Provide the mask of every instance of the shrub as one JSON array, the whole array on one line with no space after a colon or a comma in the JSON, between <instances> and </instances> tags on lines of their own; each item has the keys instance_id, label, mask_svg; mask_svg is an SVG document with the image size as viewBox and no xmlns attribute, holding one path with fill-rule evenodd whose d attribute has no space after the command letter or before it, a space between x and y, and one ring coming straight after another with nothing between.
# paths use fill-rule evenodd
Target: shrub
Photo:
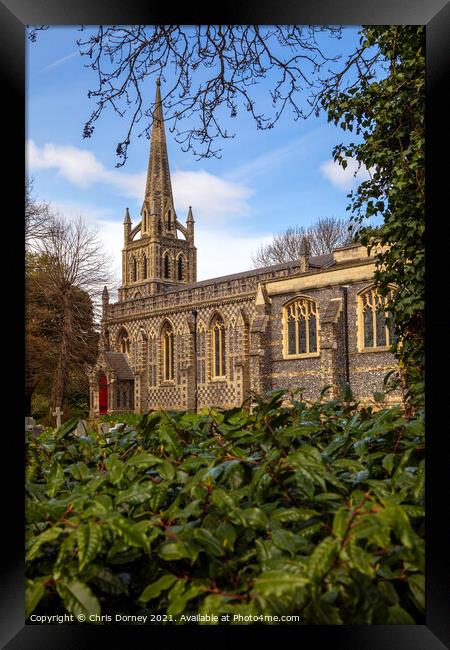
<instances>
[{"instance_id":1,"label":"shrub","mask_svg":"<svg viewBox=\"0 0 450 650\"><path fill-rule=\"evenodd\" d=\"M266 399L256 397L252 409L211 410L201 413L149 412L139 417L135 430L102 437L73 438L74 420L65 424L55 435L29 442L27 466L27 612L85 614L154 614L159 622L187 623L181 616L223 616L260 616L298 615L304 624L377 624L422 623L424 607L424 413L407 420L398 406L372 411L372 407L358 408L354 402L333 400L310 403L292 397L291 406L283 406L283 391L275 391Z\"/></svg>"}]
</instances>

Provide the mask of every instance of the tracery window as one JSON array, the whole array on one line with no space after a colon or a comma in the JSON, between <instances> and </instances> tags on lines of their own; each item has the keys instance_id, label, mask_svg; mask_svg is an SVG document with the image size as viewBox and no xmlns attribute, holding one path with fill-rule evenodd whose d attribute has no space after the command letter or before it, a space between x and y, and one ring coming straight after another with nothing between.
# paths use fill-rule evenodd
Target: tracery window
<instances>
[{"instance_id":1,"label":"tracery window","mask_svg":"<svg viewBox=\"0 0 450 650\"><path fill-rule=\"evenodd\" d=\"M174 381L174 332L172 326L168 323L166 323L162 331L162 371L163 381Z\"/></svg>"},{"instance_id":2,"label":"tracery window","mask_svg":"<svg viewBox=\"0 0 450 650\"><path fill-rule=\"evenodd\" d=\"M316 302L308 298L297 298L285 307L285 356L294 356L314 354L318 352L318 308Z\"/></svg>"},{"instance_id":3,"label":"tracery window","mask_svg":"<svg viewBox=\"0 0 450 650\"><path fill-rule=\"evenodd\" d=\"M226 374L226 340L225 325L223 320L220 316L216 316L212 322L211 326L212 370L212 374L214 378L224 378Z\"/></svg>"},{"instance_id":4,"label":"tracery window","mask_svg":"<svg viewBox=\"0 0 450 650\"><path fill-rule=\"evenodd\" d=\"M359 349L370 349L390 347L395 342L395 338L393 328L393 317L386 308L392 296L393 287L390 289L387 296L380 296L373 285L359 295L359 317L361 329L360 342Z\"/></svg>"}]
</instances>

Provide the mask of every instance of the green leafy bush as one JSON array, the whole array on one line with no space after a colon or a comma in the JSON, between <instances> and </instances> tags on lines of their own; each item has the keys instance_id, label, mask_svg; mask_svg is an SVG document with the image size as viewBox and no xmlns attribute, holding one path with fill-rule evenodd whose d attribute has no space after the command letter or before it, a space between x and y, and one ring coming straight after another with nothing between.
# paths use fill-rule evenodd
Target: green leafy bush
<instances>
[{"instance_id":1,"label":"green leafy bush","mask_svg":"<svg viewBox=\"0 0 450 650\"><path fill-rule=\"evenodd\" d=\"M423 622L424 600L424 427L423 414L408 420L397 406L373 411L350 402L334 401L309 403L292 398L291 406L283 406L283 391L275 391L266 399L256 398L252 409L210 410L200 413L150 412L140 417L135 431L76 439L72 434L74 421L66 423L55 435L29 441L27 465L27 615L71 612L76 615L152 613L178 624L188 621L181 616L230 615L230 624L235 616L301 616L294 624L394 624Z\"/></svg>"}]
</instances>

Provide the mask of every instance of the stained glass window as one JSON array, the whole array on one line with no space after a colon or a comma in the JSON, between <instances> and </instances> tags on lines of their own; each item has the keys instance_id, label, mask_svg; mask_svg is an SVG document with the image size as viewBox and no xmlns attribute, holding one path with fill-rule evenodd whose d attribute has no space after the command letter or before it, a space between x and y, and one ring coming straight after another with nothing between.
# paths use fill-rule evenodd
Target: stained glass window
<instances>
[{"instance_id":1,"label":"stained glass window","mask_svg":"<svg viewBox=\"0 0 450 650\"><path fill-rule=\"evenodd\" d=\"M388 303L392 296L392 289L390 289L388 295L385 297L380 296L374 287L369 287L360 297L363 313L362 323L363 327L363 336L364 348L380 348L389 347L394 342L393 321L392 315L386 309Z\"/></svg>"},{"instance_id":2,"label":"stained glass window","mask_svg":"<svg viewBox=\"0 0 450 650\"><path fill-rule=\"evenodd\" d=\"M287 336L286 347L288 355L296 355L316 353L318 349L317 336L317 307L315 302L306 298L299 298L285 307L287 318Z\"/></svg>"},{"instance_id":3,"label":"stained glass window","mask_svg":"<svg viewBox=\"0 0 450 650\"><path fill-rule=\"evenodd\" d=\"M212 346L213 376L218 377L224 377L226 373L226 360L225 337L225 327L223 319L219 316L214 319L212 326Z\"/></svg>"},{"instance_id":4,"label":"stained glass window","mask_svg":"<svg viewBox=\"0 0 450 650\"><path fill-rule=\"evenodd\" d=\"M173 381L174 377L174 335L172 327L167 323L163 330L162 339L163 361L163 381Z\"/></svg>"}]
</instances>

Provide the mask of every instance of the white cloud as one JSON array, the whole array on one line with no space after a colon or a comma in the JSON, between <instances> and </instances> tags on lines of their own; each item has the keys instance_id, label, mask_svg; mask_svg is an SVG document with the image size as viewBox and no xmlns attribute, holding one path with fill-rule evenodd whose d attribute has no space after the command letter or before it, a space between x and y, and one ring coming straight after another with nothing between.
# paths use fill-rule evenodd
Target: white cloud
<instances>
[{"instance_id":1,"label":"white cloud","mask_svg":"<svg viewBox=\"0 0 450 650\"><path fill-rule=\"evenodd\" d=\"M203 280L249 270L253 267L251 258L261 244L265 244L272 240L272 236L249 237L228 231L218 230L196 230L195 242L197 249L198 265L198 280Z\"/></svg>"},{"instance_id":2,"label":"white cloud","mask_svg":"<svg viewBox=\"0 0 450 650\"><path fill-rule=\"evenodd\" d=\"M90 151L84 150L76 147L57 145L49 143L40 148L32 140L28 140L26 154L29 170L50 169L56 169L60 175L78 187L85 188L89 187L96 183L103 183L115 187L119 194L131 197L138 200L142 198L145 185L145 172L137 174L130 174L123 172L107 170Z\"/></svg>"},{"instance_id":3,"label":"white cloud","mask_svg":"<svg viewBox=\"0 0 450 650\"><path fill-rule=\"evenodd\" d=\"M329 180L335 186L344 191L348 191L358 183L359 183L370 178L369 172L363 164L358 170L358 162L353 158L347 158L347 166L345 169L331 158L321 165L320 170L323 176Z\"/></svg>"},{"instance_id":4,"label":"white cloud","mask_svg":"<svg viewBox=\"0 0 450 650\"><path fill-rule=\"evenodd\" d=\"M188 207L192 206L195 219L200 219L202 223L221 223L227 219L234 218L248 215L250 211L248 199L253 193L251 189L240 183L224 180L205 171L177 171L172 174L172 179L174 199L178 213L178 217L182 222L187 215Z\"/></svg>"},{"instance_id":5,"label":"white cloud","mask_svg":"<svg viewBox=\"0 0 450 650\"><path fill-rule=\"evenodd\" d=\"M70 146L64 146L48 143L41 147L36 146L33 140L27 140L27 164L30 170L54 169L64 178L75 185L84 189L98 183L106 184L113 188L118 195L130 197L139 202L143 199L147 172L132 174L117 170L107 170L90 151ZM248 200L253 193L251 189L242 183L226 180L202 170L188 172L179 170L172 174L172 181L175 205L180 220L184 221L190 204L193 208L194 218L199 219L204 223L222 223L227 220L248 215L250 211ZM131 217L137 220L137 214Z\"/></svg>"}]
</instances>

